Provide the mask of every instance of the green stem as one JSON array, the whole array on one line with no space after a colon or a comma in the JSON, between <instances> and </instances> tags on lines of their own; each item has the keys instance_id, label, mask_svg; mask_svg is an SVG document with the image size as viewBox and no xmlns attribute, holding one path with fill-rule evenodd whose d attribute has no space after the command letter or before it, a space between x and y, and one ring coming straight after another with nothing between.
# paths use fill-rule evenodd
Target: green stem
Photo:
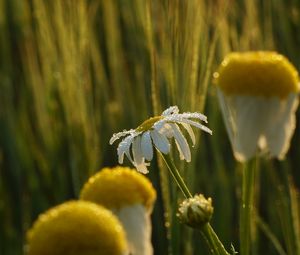
<instances>
[{"instance_id":1,"label":"green stem","mask_svg":"<svg viewBox=\"0 0 300 255\"><path fill-rule=\"evenodd\" d=\"M225 250L224 246L220 240L219 239L217 235L214 231L212 227L208 222L207 224L202 227L201 229L201 233L208 244L210 249L210 252L215 255L229 255L229 253Z\"/></svg>"},{"instance_id":2,"label":"green stem","mask_svg":"<svg viewBox=\"0 0 300 255\"><path fill-rule=\"evenodd\" d=\"M224 246L213 229L209 223L206 223L200 230L203 237L205 239L208 246L212 255L229 255L229 253L225 250ZM160 154L164 160L172 176L185 197L187 198L191 198L193 197L180 174L174 163L172 159L169 154L165 155L160 153Z\"/></svg>"},{"instance_id":3,"label":"green stem","mask_svg":"<svg viewBox=\"0 0 300 255\"><path fill-rule=\"evenodd\" d=\"M168 153L167 155L161 154L172 176L175 180L178 186L179 187L186 198L191 198L193 197L191 193L187 187L184 181L176 167L173 161L169 155Z\"/></svg>"},{"instance_id":4,"label":"green stem","mask_svg":"<svg viewBox=\"0 0 300 255\"><path fill-rule=\"evenodd\" d=\"M254 196L255 178L256 162L255 158L246 164L243 170L242 191L242 201L240 211L240 249L241 255L250 255L251 237L251 228L253 212Z\"/></svg>"}]
</instances>

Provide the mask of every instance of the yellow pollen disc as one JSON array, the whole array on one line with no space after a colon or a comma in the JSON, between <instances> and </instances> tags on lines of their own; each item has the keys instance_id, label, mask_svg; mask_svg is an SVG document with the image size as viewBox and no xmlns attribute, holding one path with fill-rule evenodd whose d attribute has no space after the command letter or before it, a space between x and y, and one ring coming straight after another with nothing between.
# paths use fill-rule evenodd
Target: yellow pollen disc
<instances>
[{"instance_id":1,"label":"yellow pollen disc","mask_svg":"<svg viewBox=\"0 0 300 255\"><path fill-rule=\"evenodd\" d=\"M222 90L226 94L246 95L255 96L261 96L270 97L274 96L282 98L286 98L291 93L299 92L300 88L298 72L292 64L288 61L286 57L275 52L261 51L256 52L249 52L237 53L239 52L230 53L223 61L214 75L215 82Z\"/></svg>"},{"instance_id":2,"label":"yellow pollen disc","mask_svg":"<svg viewBox=\"0 0 300 255\"><path fill-rule=\"evenodd\" d=\"M156 117L152 117L143 122L141 125L136 128L136 131L143 132L150 130L153 126L155 122L156 122L162 119L164 117L162 116L154 116Z\"/></svg>"},{"instance_id":3,"label":"yellow pollen disc","mask_svg":"<svg viewBox=\"0 0 300 255\"><path fill-rule=\"evenodd\" d=\"M42 214L39 217L27 234L27 255L97 255L101 254L114 255L123 255L127 249L125 233L119 221L110 211L100 206L90 202L82 201L71 201L55 207Z\"/></svg>"},{"instance_id":4,"label":"yellow pollen disc","mask_svg":"<svg viewBox=\"0 0 300 255\"><path fill-rule=\"evenodd\" d=\"M110 209L118 209L122 207L137 204L142 204L148 209L152 209L156 197L156 193L150 181L144 176L135 170L125 167L116 167L114 168L105 168L90 178L83 188L80 195L80 199L91 201L104 206Z\"/></svg>"}]
</instances>

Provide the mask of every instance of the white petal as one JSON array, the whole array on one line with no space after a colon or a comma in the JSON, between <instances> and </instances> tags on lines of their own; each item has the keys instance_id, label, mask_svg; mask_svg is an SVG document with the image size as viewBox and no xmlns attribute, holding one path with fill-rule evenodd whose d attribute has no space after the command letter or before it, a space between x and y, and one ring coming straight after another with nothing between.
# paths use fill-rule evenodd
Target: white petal
<instances>
[{"instance_id":1,"label":"white petal","mask_svg":"<svg viewBox=\"0 0 300 255\"><path fill-rule=\"evenodd\" d=\"M184 157L184 159L188 162L192 161L191 160L191 154L189 146L185 138L181 132L177 124L171 123L173 124L170 124L174 132L174 138L177 143L178 143L179 151L180 152L181 152Z\"/></svg>"},{"instance_id":2,"label":"white petal","mask_svg":"<svg viewBox=\"0 0 300 255\"><path fill-rule=\"evenodd\" d=\"M142 137L138 136L134 139L132 149L134 162L134 166L136 167L138 172L140 172L144 174L148 173L148 171L145 162L142 152L141 143L141 138Z\"/></svg>"},{"instance_id":3,"label":"white petal","mask_svg":"<svg viewBox=\"0 0 300 255\"><path fill-rule=\"evenodd\" d=\"M179 156L180 160L184 160L185 158L181 148L176 139L175 142L177 148L179 152Z\"/></svg>"},{"instance_id":4,"label":"white petal","mask_svg":"<svg viewBox=\"0 0 300 255\"><path fill-rule=\"evenodd\" d=\"M179 110L177 106L172 106L168 108L162 113L162 116L166 116L172 114L176 114L180 111Z\"/></svg>"},{"instance_id":5,"label":"white petal","mask_svg":"<svg viewBox=\"0 0 300 255\"><path fill-rule=\"evenodd\" d=\"M113 134L113 135L110 140L109 143L111 145L117 140L122 137L129 134L132 134L136 131L133 129L129 130L124 130L124 131Z\"/></svg>"},{"instance_id":6,"label":"white petal","mask_svg":"<svg viewBox=\"0 0 300 255\"><path fill-rule=\"evenodd\" d=\"M164 125L159 129L154 128L158 131L158 132L169 139L173 137L174 135L173 129L172 128L168 123L164 123Z\"/></svg>"},{"instance_id":7,"label":"white petal","mask_svg":"<svg viewBox=\"0 0 300 255\"><path fill-rule=\"evenodd\" d=\"M143 133L141 140L141 147L143 156L149 161L151 161L153 157L153 150L152 143L150 135L150 131L146 131L148 132Z\"/></svg>"},{"instance_id":8,"label":"white petal","mask_svg":"<svg viewBox=\"0 0 300 255\"><path fill-rule=\"evenodd\" d=\"M124 159L124 154L125 152L128 157L128 154L129 154L129 159L132 161L130 154L128 152L129 152L130 147L133 139L134 137L135 136L131 135L127 137L119 144L117 149L118 159L119 164L122 164Z\"/></svg>"},{"instance_id":9,"label":"white petal","mask_svg":"<svg viewBox=\"0 0 300 255\"><path fill-rule=\"evenodd\" d=\"M157 130L159 132L163 127L166 123L166 118L164 118L158 121L153 124L153 128Z\"/></svg>"},{"instance_id":10,"label":"white petal","mask_svg":"<svg viewBox=\"0 0 300 255\"><path fill-rule=\"evenodd\" d=\"M212 135L212 131L207 127L199 123L198 122L183 118L184 119L182 119L179 121L178 122L182 123L186 123L190 125L194 126Z\"/></svg>"},{"instance_id":11,"label":"white petal","mask_svg":"<svg viewBox=\"0 0 300 255\"><path fill-rule=\"evenodd\" d=\"M147 170L147 165L148 165L150 164L146 164L144 161L143 159L143 163L137 165L136 163L135 166L138 172L139 172L143 174L145 174L149 173L148 168Z\"/></svg>"},{"instance_id":12,"label":"white petal","mask_svg":"<svg viewBox=\"0 0 300 255\"><path fill-rule=\"evenodd\" d=\"M142 137L138 136L134 139L132 149L133 154L133 158L136 165L138 165L142 163L143 161L143 156L141 146L141 138Z\"/></svg>"},{"instance_id":13,"label":"white petal","mask_svg":"<svg viewBox=\"0 0 300 255\"><path fill-rule=\"evenodd\" d=\"M151 137L153 141L154 144L158 150L165 154L169 153L170 149L170 144L168 140L164 135L160 134L157 130L154 129L150 131Z\"/></svg>"},{"instance_id":14,"label":"white petal","mask_svg":"<svg viewBox=\"0 0 300 255\"><path fill-rule=\"evenodd\" d=\"M236 127L234 119L235 114L231 111L233 110L229 105L229 104L226 99L226 97L220 89L218 87L217 92L217 93L221 110L223 117L224 122L225 124L226 130L228 134L231 144L233 144L233 131L236 130Z\"/></svg>"},{"instance_id":15,"label":"white petal","mask_svg":"<svg viewBox=\"0 0 300 255\"><path fill-rule=\"evenodd\" d=\"M290 146L290 141L294 132L295 128L295 113L299 102L297 94L291 94L286 100L282 100L275 98L270 99L268 103L269 107L268 115L269 117L268 122L266 126L265 133L266 141L271 157L276 157L280 159L284 158Z\"/></svg>"},{"instance_id":16,"label":"white petal","mask_svg":"<svg viewBox=\"0 0 300 255\"><path fill-rule=\"evenodd\" d=\"M134 164L134 162L131 155L130 151L130 147L129 146L125 152L125 154L132 164Z\"/></svg>"},{"instance_id":17,"label":"white petal","mask_svg":"<svg viewBox=\"0 0 300 255\"><path fill-rule=\"evenodd\" d=\"M129 246L130 254L143 255L153 255L153 250L151 242L151 220L150 215L146 208L139 204L136 204L123 207L119 210L113 210L121 222L126 232L126 236Z\"/></svg>"},{"instance_id":18,"label":"white petal","mask_svg":"<svg viewBox=\"0 0 300 255\"><path fill-rule=\"evenodd\" d=\"M181 123L181 124L187 131L191 138L193 145L194 147L196 140L195 135L190 125L185 123Z\"/></svg>"},{"instance_id":19,"label":"white petal","mask_svg":"<svg viewBox=\"0 0 300 255\"><path fill-rule=\"evenodd\" d=\"M234 153L237 160L241 161L245 161L255 156L257 151L259 138L260 138L263 132L264 128L266 115L264 113L264 104L265 98L261 97L247 96L224 96L224 100L227 105L228 109L229 117L224 115L225 111L221 107L225 123L227 122L226 126L231 130L232 134L231 141Z\"/></svg>"},{"instance_id":20,"label":"white petal","mask_svg":"<svg viewBox=\"0 0 300 255\"><path fill-rule=\"evenodd\" d=\"M193 118L198 119L207 123L207 116L206 116L203 114L196 112L190 113L192 112L185 112L181 114L177 114L180 115L182 116L180 117L187 118Z\"/></svg>"}]
</instances>

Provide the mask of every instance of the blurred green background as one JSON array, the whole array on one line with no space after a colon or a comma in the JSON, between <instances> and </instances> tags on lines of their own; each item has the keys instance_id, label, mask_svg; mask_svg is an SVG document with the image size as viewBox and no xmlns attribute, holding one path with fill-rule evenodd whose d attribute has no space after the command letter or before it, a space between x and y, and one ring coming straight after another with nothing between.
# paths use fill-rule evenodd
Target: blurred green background
<instances>
[{"instance_id":1,"label":"blurred green background","mask_svg":"<svg viewBox=\"0 0 300 255\"><path fill-rule=\"evenodd\" d=\"M107 143L114 132L135 127L147 117L158 114L171 105L178 105L181 111L200 111L208 116L209 126L214 132L213 136L198 134L198 144L192 151L192 163L177 162L193 192L200 192L212 197L215 209L212 225L229 250L232 243L238 251L238 217L242 166L235 162L224 127L212 81L212 74L225 55L231 51L258 50L275 50L287 56L296 67L300 70L300 0L290 0L131 0L0 0L0 255L22 254L27 230L40 213L53 206L70 199L76 199L83 184L89 176L105 166L117 165L116 146L111 146ZM256 191L256 217L252 243L254 254L300 254L299 192L300 182L300 129L297 127L287 158L283 162L260 160ZM171 254L178 255L209 254L198 233L180 225L176 217L177 204L182 198L160 161L155 159L151 164L149 177L158 191L158 198L153 215L153 242L155 253L159 255Z\"/></svg>"}]
</instances>

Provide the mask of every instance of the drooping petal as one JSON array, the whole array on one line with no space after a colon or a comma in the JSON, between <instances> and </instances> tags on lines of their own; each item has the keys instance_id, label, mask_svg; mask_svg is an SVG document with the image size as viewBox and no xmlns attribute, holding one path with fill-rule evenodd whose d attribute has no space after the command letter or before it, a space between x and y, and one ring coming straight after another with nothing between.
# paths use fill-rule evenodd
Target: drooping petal
<instances>
[{"instance_id":1,"label":"drooping petal","mask_svg":"<svg viewBox=\"0 0 300 255\"><path fill-rule=\"evenodd\" d=\"M134 162L130 152L130 148L129 146L125 152L125 154L132 164L134 164Z\"/></svg>"},{"instance_id":2,"label":"drooping petal","mask_svg":"<svg viewBox=\"0 0 300 255\"><path fill-rule=\"evenodd\" d=\"M151 137L153 141L154 144L158 150L165 154L169 153L170 149L170 144L168 140L165 136L161 134L155 129L154 129L150 131Z\"/></svg>"},{"instance_id":3,"label":"drooping petal","mask_svg":"<svg viewBox=\"0 0 300 255\"><path fill-rule=\"evenodd\" d=\"M166 116L171 114L175 114L179 113L179 110L177 106L172 106L168 108L164 111L163 110L162 116Z\"/></svg>"},{"instance_id":4,"label":"drooping petal","mask_svg":"<svg viewBox=\"0 0 300 255\"><path fill-rule=\"evenodd\" d=\"M139 204L133 204L135 205L130 205L122 208L116 212L116 214L124 227L125 231L126 231L129 248L131 254L144 255L153 255L153 250L151 242L151 220L150 215L147 211L145 207Z\"/></svg>"},{"instance_id":5,"label":"drooping petal","mask_svg":"<svg viewBox=\"0 0 300 255\"><path fill-rule=\"evenodd\" d=\"M195 121L184 118L181 119L177 121L181 123L186 123L190 125L194 126L212 135L212 131L207 127L203 125L202 124Z\"/></svg>"},{"instance_id":6,"label":"drooping petal","mask_svg":"<svg viewBox=\"0 0 300 255\"><path fill-rule=\"evenodd\" d=\"M117 140L124 136L129 135L127 134L132 134L136 131L133 129L129 129L131 130L124 130L124 131L113 134L113 135L110 140L109 143L111 145Z\"/></svg>"},{"instance_id":7,"label":"drooping petal","mask_svg":"<svg viewBox=\"0 0 300 255\"><path fill-rule=\"evenodd\" d=\"M234 119L234 114L232 113L233 109L227 104L225 96L221 90L219 89L217 89L217 95L219 100L220 106L222 112L223 118L225 125L226 130L228 134L229 138L232 144L233 138L233 129L237 128L236 127Z\"/></svg>"},{"instance_id":8,"label":"drooping petal","mask_svg":"<svg viewBox=\"0 0 300 255\"><path fill-rule=\"evenodd\" d=\"M127 157L132 161L132 159L129 152L130 147L134 137L132 134L124 139L120 143L117 149L118 159L119 164L122 164L124 159L124 155L126 152Z\"/></svg>"},{"instance_id":9,"label":"drooping petal","mask_svg":"<svg viewBox=\"0 0 300 255\"><path fill-rule=\"evenodd\" d=\"M176 139L175 142L177 149L179 153L179 156L180 160L184 160L185 158L181 148Z\"/></svg>"},{"instance_id":10,"label":"drooping petal","mask_svg":"<svg viewBox=\"0 0 300 255\"><path fill-rule=\"evenodd\" d=\"M174 135L173 129L172 128L169 124L165 122L161 127L160 129L156 128L155 129L161 134L169 139L173 137Z\"/></svg>"},{"instance_id":11,"label":"drooping petal","mask_svg":"<svg viewBox=\"0 0 300 255\"><path fill-rule=\"evenodd\" d=\"M142 137L138 136L134 139L132 149L134 162L138 165L142 163L143 159L143 156L141 146L141 138Z\"/></svg>"},{"instance_id":12,"label":"drooping petal","mask_svg":"<svg viewBox=\"0 0 300 255\"><path fill-rule=\"evenodd\" d=\"M148 171L145 162L142 152L141 143L141 138L142 137L138 136L134 139L132 149L134 162L134 166L136 167L138 172L140 172L144 174L148 173Z\"/></svg>"},{"instance_id":13,"label":"drooping petal","mask_svg":"<svg viewBox=\"0 0 300 255\"><path fill-rule=\"evenodd\" d=\"M149 173L148 168L147 170L147 166L150 164L146 164L143 159L143 163L139 164L140 165L135 164L135 166L138 172L139 172L143 174L145 174Z\"/></svg>"},{"instance_id":14,"label":"drooping petal","mask_svg":"<svg viewBox=\"0 0 300 255\"><path fill-rule=\"evenodd\" d=\"M184 158L187 162L190 162L191 160L191 154L189 146L185 138L179 128L177 124L172 123L170 124L174 132L174 138L177 143L178 143L178 147L179 147L182 154L183 154Z\"/></svg>"},{"instance_id":15,"label":"drooping petal","mask_svg":"<svg viewBox=\"0 0 300 255\"><path fill-rule=\"evenodd\" d=\"M235 158L239 161L245 161L255 156L258 146L258 142L262 134L264 129L265 121L266 114L264 114L264 98L260 97L246 96L225 96L226 103L230 109L231 117L233 121L230 123L232 132L232 136L231 141L234 154ZM224 117L225 122L231 120Z\"/></svg>"},{"instance_id":16,"label":"drooping petal","mask_svg":"<svg viewBox=\"0 0 300 255\"><path fill-rule=\"evenodd\" d=\"M185 123L181 123L181 124L187 131L191 138L193 146L195 145L196 140L195 135L193 131L193 130L190 125Z\"/></svg>"},{"instance_id":17,"label":"drooping petal","mask_svg":"<svg viewBox=\"0 0 300 255\"><path fill-rule=\"evenodd\" d=\"M150 131L146 131L148 132L144 132L141 139L141 147L143 156L149 161L151 161L153 157L153 147L150 134Z\"/></svg>"},{"instance_id":18,"label":"drooping petal","mask_svg":"<svg viewBox=\"0 0 300 255\"><path fill-rule=\"evenodd\" d=\"M207 116L206 116L203 114L196 112L190 113L192 112L185 112L181 114L177 114L179 115L183 118L187 118L190 119L190 118L194 119L198 119L207 123Z\"/></svg>"},{"instance_id":19,"label":"drooping petal","mask_svg":"<svg viewBox=\"0 0 300 255\"><path fill-rule=\"evenodd\" d=\"M275 98L269 99L268 106L268 115L269 117L264 134L268 148L271 157L276 157L280 159L284 158L290 146L290 141L294 132L296 124L295 123L295 112L299 103L298 94L292 94L285 100L280 100L279 98Z\"/></svg>"}]
</instances>

